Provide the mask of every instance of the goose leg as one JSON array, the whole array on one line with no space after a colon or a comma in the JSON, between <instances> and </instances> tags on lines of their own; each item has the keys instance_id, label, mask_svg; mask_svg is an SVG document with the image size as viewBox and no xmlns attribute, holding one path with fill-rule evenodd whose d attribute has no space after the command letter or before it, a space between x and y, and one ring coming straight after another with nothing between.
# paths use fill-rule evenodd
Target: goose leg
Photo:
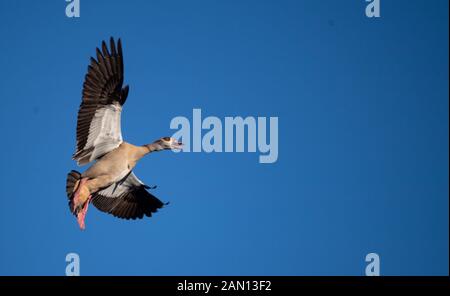
<instances>
[{"instance_id":1,"label":"goose leg","mask_svg":"<svg viewBox=\"0 0 450 296\"><path fill-rule=\"evenodd\" d=\"M90 191L87 185L88 179L86 178L82 178L75 193L74 192L73 203L73 211L74 213L77 217L77 221L79 225L80 229L84 230L85 228L85 222L84 222L88 208L91 197Z\"/></svg>"},{"instance_id":2,"label":"goose leg","mask_svg":"<svg viewBox=\"0 0 450 296\"><path fill-rule=\"evenodd\" d=\"M73 201L74 205L74 209L78 208L79 206L83 204L84 201L82 200L81 196L80 196L84 187L84 186L88 179L86 178L82 178L75 193L74 194Z\"/></svg>"},{"instance_id":3,"label":"goose leg","mask_svg":"<svg viewBox=\"0 0 450 296\"><path fill-rule=\"evenodd\" d=\"M87 199L82 208L78 213L77 216L77 221L81 230L84 230L85 228L85 219L88 209L91 198L91 195L89 195L88 199Z\"/></svg>"}]
</instances>

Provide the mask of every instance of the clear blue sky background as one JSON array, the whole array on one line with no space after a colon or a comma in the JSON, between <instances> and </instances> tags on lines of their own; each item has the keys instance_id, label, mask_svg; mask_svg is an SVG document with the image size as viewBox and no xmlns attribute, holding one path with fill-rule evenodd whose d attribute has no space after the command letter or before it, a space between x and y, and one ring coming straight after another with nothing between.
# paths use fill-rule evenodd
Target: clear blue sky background
<instances>
[{"instance_id":1,"label":"clear blue sky background","mask_svg":"<svg viewBox=\"0 0 450 296\"><path fill-rule=\"evenodd\" d=\"M137 1L81 0L81 19L70 19L65 16L66 1L0 1L0 99L0 129L2 138L0 149L0 275L64 275L66 253L75 252L81 256L81 274L89 275L364 275L366 253L375 252L381 256L381 273L387 275L448 275L448 193L449 162L448 71L448 0L404 0L382 1L381 19L366 19L364 1L307 0L302 1ZM120 220L90 207L86 231L81 232L67 206L65 182L67 172L77 168L71 157L75 147L75 129L82 84L90 57L101 41L109 36L122 37L127 81L132 89L123 114L123 137L132 143L143 144L173 133L168 126L174 116L191 116L193 108L201 108L205 116L279 116L279 159L275 164L259 165L257 153L159 153L142 160L135 173L148 184L158 184L155 195L172 204L150 219L135 221Z\"/></svg>"}]
</instances>

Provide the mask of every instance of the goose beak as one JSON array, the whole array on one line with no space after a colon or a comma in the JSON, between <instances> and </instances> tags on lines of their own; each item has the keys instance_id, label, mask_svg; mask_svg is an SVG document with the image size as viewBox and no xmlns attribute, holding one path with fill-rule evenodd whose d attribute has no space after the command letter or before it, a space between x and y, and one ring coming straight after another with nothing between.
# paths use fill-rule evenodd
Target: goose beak
<instances>
[{"instance_id":1,"label":"goose beak","mask_svg":"<svg viewBox=\"0 0 450 296\"><path fill-rule=\"evenodd\" d=\"M176 142L172 144L172 149L177 150L182 150L183 146L184 145L180 142Z\"/></svg>"}]
</instances>

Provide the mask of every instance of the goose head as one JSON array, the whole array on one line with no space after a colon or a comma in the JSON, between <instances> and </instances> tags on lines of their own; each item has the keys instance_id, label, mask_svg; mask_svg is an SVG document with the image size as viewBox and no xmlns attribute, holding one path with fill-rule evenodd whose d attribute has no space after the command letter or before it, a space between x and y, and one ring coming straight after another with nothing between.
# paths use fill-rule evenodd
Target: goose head
<instances>
[{"instance_id":1,"label":"goose head","mask_svg":"<svg viewBox=\"0 0 450 296\"><path fill-rule=\"evenodd\" d=\"M161 149L170 150L181 150L183 146L183 144L174 138L168 137L164 137L160 139L155 142L160 145L163 148Z\"/></svg>"}]
</instances>

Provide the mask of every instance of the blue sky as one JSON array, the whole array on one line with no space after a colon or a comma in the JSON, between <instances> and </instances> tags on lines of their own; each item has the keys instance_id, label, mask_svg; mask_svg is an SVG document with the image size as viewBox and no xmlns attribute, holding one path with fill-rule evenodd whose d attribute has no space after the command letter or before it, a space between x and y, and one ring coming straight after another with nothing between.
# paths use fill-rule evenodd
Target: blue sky
<instances>
[{"instance_id":1,"label":"blue sky","mask_svg":"<svg viewBox=\"0 0 450 296\"><path fill-rule=\"evenodd\" d=\"M64 275L66 253L73 252L80 254L82 275L364 275L366 253L379 253L382 275L448 275L448 221L449 133L448 100L448 0L411 0L381 1L381 19L368 19L364 13L366 2L321 0L288 1L135 1L81 0L81 18L71 20L65 16L65 1L0 1L0 8L0 99L1 162L0 195L0 275ZM201 108L204 116L277 116L279 120L279 158L275 164L259 164L257 153L156 153L141 161L135 171L149 185L158 184L155 195L172 204L150 219L135 221L120 220L90 207L86 221L87 229L81 233L67 206L65 180L67 172L78 167L70 158L75 148L75 127L83 80L90 57L101 41L109 36L122 37L125 59L125 78L130 87L130 94L123 113L122 128L125 140L139 145L173 133L168 124L176 116L192 117L192 108Z\"/></svg>"}]
</instances>

